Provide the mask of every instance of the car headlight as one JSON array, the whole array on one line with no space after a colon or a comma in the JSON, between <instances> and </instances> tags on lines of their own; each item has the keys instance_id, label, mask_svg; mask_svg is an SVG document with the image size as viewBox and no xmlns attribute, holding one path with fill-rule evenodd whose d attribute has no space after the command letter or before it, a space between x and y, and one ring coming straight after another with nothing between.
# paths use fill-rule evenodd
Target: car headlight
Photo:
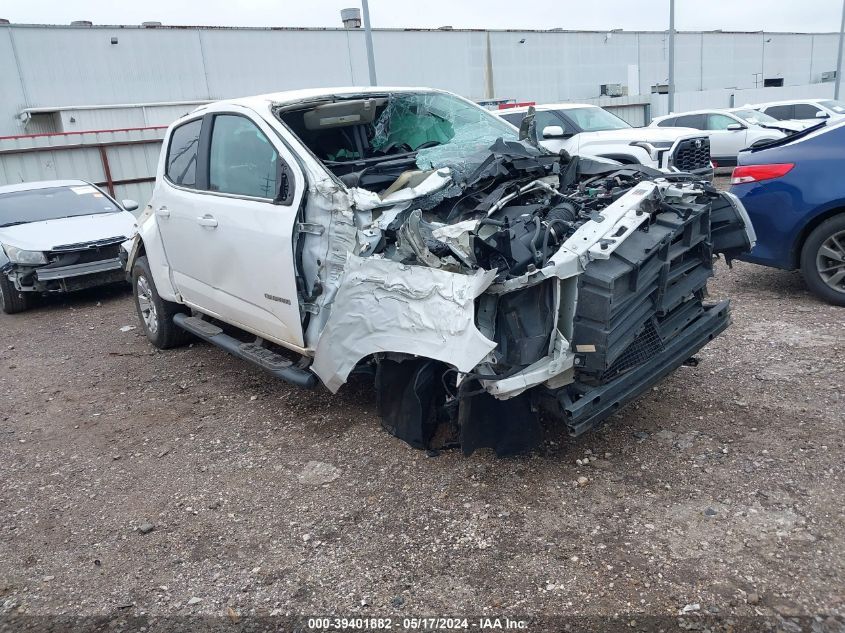
<instances>
[{"instance_id":1,"label":"car headlight","mask_svg":"<svg viewBox=\"0 0 845 633\"><path fill-rule=\"evenodd\" d=\"M45 254L39 251L27 251L13 246L3 245L3 249L11 262L14 263L28 265L48 264Z\"/></svg>"}]
</instances>

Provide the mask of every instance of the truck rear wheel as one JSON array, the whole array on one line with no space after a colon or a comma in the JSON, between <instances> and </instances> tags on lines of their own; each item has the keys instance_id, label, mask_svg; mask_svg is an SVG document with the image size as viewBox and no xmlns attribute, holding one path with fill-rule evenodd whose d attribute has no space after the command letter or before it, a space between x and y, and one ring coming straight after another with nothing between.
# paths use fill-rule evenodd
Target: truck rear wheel
<instances>
[{"instance_id":1,"label":"truck rear wheel","mask_svg":"<svg viewBox=\"0 0 845 633\"><path fill-rule=\"evenodd\" d=\"M22 312L28 309L31 305L31 298L29 293L19 292L5 274L0 273L0 310L6 314L14 314Z\"/></svg>"},{"instance_id":2,"label":"truck rear wheel","mask_svg":"<svg viewBox=\"0 0 845 633\"><path fill-rule=\"evenodd\" d=\"M167 349L183 345L190 341L191 335L186 331L176 325L173 320L174 314L187 312L186 308L180 304L163 300L159 295L152 277L146 256L141 256L136 261L132 270L132 287L137 312L142 326L147 337L154 346L160 349Z\"/></svg>"},{"instance_id":3,"label":"truck rear wheel","mask_svg":"<svg viewBox=\"0 0 845 633\"><path fill-rule=\"evenodd\" d=\"M806 239L802 250L800 263L801 271L807 285L814 294L835 305L845 306L845 214L841 214L825 221L813 230Z\"/></svg>"}]
</instances>

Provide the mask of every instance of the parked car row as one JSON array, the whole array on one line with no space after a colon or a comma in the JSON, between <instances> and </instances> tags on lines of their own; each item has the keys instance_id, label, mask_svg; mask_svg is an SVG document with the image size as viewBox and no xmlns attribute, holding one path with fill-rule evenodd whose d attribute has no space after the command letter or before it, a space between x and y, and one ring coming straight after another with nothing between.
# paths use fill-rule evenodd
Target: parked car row
<instances>
[{"instance_id":1,"label":"parked car row","mask_svg":"<svg viewBox=\"0 0 845 633\"><path fill-rule=\"evenodd\" d=\"M785 137L784 131L762 123L770 123L761 119L765 116L756 111L734 110L700 110L676 115L668 115L654 118L650 127L686 127L707 132L710 144L711 158L717 167L736 166L738 153L745 148L762 145ZM753 111L757 116L751 115Z\"/></svg>"},{"instance_id":2,"label":"parked car row","mask_svg":"<svg viewBox=\"0 0 845 633\"><path fill-rule=\"evenodd\" d=\"M708 131L713 161L718 166L736 166L731 177L731 190L741 200L748 212L757 233L757 244L751 252L738 258L754 263L790 270L800 270L808 286L814 293L833 304L845 305L845 188L841 175L845 160L845 103L827 99L810 99L773 102L723 110L705 110L677 113L655 118L651 127L682 126Z\"/></svg>"},{"instance_id":3,"label":"parked car row","mask_svg":"<svg viewBox=\"0 0 845 633\"><path fill-rule=\"evenodd\" d=\"M689 126L680 126L653 128L635 128L621 118L596 105L563 103L534 106L534 119L540 142L544 147L555 153L565 149L569 154L615 160L624 164L640 164L670 173L683 172L691 173L709 180L713 175L710 142L707 135ZM517 107L496 111L497 115L518 128L529 107Z\"/></svg>"},{"instance_id":4,"label":"parked car row","mask_svg":"<svg viewBox=\"0 0 845 633\"><path fill-rule=\"evenodd\" d=\"M707 132L711 147L712 158L716 167L731 167L736 165L739 152L748 148L759 147L814 126L822 125L828 121L833 122L845 117L845 103L828 99L813 99L772 102L727 109L706 109L674 113L653 118L650 127L687 127Z\"/></svg>"}]
</instances>

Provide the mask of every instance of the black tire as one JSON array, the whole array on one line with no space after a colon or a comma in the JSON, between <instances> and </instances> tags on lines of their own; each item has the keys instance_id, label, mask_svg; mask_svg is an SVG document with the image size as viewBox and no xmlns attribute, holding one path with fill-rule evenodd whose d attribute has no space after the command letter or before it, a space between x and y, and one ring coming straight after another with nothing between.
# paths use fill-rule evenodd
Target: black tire
<instances>
[{"instance_id":1,"label":"black tire","mask_svg":"<svg viewBox=\"0 0 845 633\"><path fill-rule=\"evenodd\" d=\"M5 274L0 273L0 310L6 314L14 314L22 312L28 309L31 305L31 298L30 293L19 292Z\"/></svg>"},{"instance_id":2,"label":"black tire","mask_svg":"<svg viewBox=\"0 0 845 633\"><path fill-rule=\"evenodd\" d=\"M188 332L178 327L173 321L173 316L178 313L184 313L188 310L180 304L163 300L159 295L152 277L146 255L137 258L132 270L132 287L134 300L141 325L147 337L154 346L160 349L167 349L177 347L188 343L192 337Z\"/></svg>"},{"instance_id":3,"label":"black tire","mask_svg":"<svg viewBox=\"0 0 845 633\"><path fill-rule=\"evenodd\" d=\"M806 239L801 252L800 263L801 271L807 285L812 292L826 301L835 305L845 306L845 214L840 214L825 221L813 230ZM836 257L826 257L824 253L829 253Z\"/></svg>"}]
</instances>

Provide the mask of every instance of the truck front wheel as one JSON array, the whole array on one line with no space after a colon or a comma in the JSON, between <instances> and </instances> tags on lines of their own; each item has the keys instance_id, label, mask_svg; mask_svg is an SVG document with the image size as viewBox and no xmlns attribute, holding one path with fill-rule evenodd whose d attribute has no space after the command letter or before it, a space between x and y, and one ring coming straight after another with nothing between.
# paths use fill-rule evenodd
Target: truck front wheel
<instances>
[{"instance_id":1,"label":"truck front wheel","mask_svg":"<svg viewBox=\"0 0 845 633\"><path fill-rule=\"evenodd\" d=\"M132 280L133 294L139 319L147 337L154 346L160 349L167 349L186 344L191 339L191 335L173 322L173 316L178 313L188 311L185 307L179 304L163 300L158 293L150 271L149 264L146 255L137 258L132 270Z\"/></svg>"}]
</instances>

